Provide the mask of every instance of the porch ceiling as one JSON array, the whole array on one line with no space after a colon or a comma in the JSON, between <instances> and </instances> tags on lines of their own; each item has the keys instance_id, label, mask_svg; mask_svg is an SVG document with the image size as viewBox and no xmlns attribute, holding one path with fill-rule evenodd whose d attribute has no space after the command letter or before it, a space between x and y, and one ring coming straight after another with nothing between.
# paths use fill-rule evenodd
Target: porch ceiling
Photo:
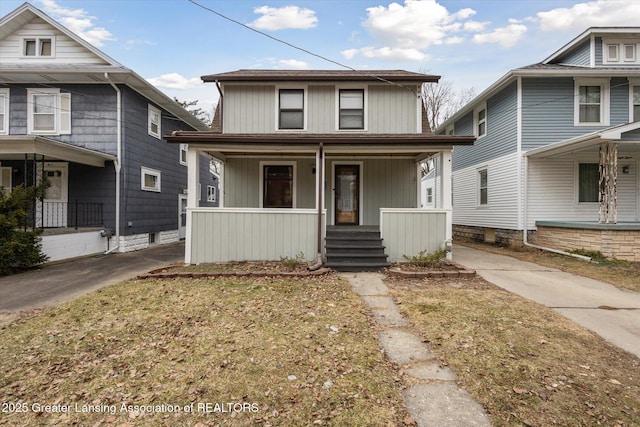
<instances>
[{"instance_id":1,"label":"porch ceiling","mask_svg":"<svg viewBox=\"0 0 640 427\"><path fill-rule=\"evenodd\" d=\"M65 161L83 164L98 167L105 167L105 161L115 161L116 157L111 155L68 144L38 136L26 136L0 136L0 160L24 160L25 154L34 154L44 156L45 161Z\"/></svg>"}]
</instances>

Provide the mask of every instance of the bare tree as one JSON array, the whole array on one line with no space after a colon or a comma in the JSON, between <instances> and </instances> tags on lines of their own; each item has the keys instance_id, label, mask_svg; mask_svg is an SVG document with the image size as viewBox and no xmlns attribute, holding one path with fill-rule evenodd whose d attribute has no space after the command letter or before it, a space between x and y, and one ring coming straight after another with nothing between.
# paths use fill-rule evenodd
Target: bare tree
<instances>
[{"instance_id":1,"label":"bare tree","mask_svg":"<svg viewBox=\"0 0 640 427\"><path fill-rule=\"evenodd\" d=\"M178 98L174 97L174 101L175 101L188 111L194 116L199 119L205 124L210 125L214 114L204 111L201 107L197 107L199 100L191 101L180 101Z\"/></svg>"},{"instance_id":2,"label":"bare tree","mask_svg":"<svg viewBox=\"0 0 640 427\"><path fill-rule=\"evenodd\" d=\"M427 113L430 125L432 130L448 119L467 103L476 96L476 92L475 88L462 89L456 92L453 86L452 82L441 79L439 83L427 83L423 84L421 94Z\"/></svg>"}]
</instances>

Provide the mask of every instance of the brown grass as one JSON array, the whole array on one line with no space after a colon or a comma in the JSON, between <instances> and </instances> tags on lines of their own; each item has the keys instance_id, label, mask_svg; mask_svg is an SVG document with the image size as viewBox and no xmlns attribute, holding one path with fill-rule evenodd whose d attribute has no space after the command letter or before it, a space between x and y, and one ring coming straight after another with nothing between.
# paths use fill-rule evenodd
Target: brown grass
<instances>
[{"instance_id":1,"label":"brown grass","mask_svg":"<svg viewBox=\"0 0 640 427\"><path fill-rule=\"evenodd\" d=\"M8 325L0 330L0 402L22 405L28 412L18 413L15 406L5 406L0 425L20 426L33 425L259 425L297 426L304 425L398 425L407 415L402 404L395 371L380 352L374 327L359 300L342 280L326 275L322 278L299 280L268 279L132 281L110 287ZM114 413L76 412L76 404L102 407ZM71 413L55 413L33 405L70 405ZM128 405L157 405L153 408L127 408ZM179 412L171 412L162 404L178 406ZM193 404L193 414L183 410Z\"/></svg>"},{"instance_id":2,"label":"brown grass","mask_svg":"<svg viewBox=\"0 0 640 427\"><path fill-rule=\"evenodd\" d=\"M387 280L403 312L444 363L456 372L460 384L474 396L487 410L495 425L564 426L614 425L629 426L640 426L640 359L606 342L598 336L559 315L547 308L500 289L479 278L472 281L458 282L444 279L410 280Z\"/></svg>"}]
</instances>

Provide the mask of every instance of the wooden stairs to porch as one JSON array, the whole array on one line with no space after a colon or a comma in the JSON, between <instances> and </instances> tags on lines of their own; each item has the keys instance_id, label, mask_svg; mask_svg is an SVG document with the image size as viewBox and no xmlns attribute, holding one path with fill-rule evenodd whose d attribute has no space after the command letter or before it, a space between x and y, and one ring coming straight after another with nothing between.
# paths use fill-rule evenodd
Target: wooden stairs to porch
<instances>
[{"instance_id":1,"label":"wooden stairs to porch","mask_svg":"<svg viewBox=\"0 0 640 427\"><path fill-rule=\"evenodd\" d=\"M325 242L326 266L338 271L345 272L378 271L388 266L387 256L384 252L384 248L378 227L339 226L327 227Z\"/></svg>"}]
</instances>

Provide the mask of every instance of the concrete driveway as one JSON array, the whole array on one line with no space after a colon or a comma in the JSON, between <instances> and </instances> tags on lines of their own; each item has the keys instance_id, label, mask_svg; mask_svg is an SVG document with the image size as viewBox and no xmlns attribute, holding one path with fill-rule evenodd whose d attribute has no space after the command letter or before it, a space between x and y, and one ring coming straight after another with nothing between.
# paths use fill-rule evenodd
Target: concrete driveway
<instances>
[{"instance_id":1,"label":"concrete driveway","mask_svg":"<svg viewBox=\"0 0 640 427\"><path fill-rule=\"evenodd\" d=\"M544 305L598 334L608 341L623 349L640 357L640 293L623 291L609 284L547 267L521 261L511 257L492 253L464 246L456 245L453 250L453 259L468 268L476 270L479 275L490 282L509 291Z\"/></svg>"},{"instance_id":2,"label":"concrete driveway","mask_svg":"<svg viewBox=\"0 0 640 427\"><path fill-rule=\"evenodd\" d=\"M24 310L40 307L50 306L79 296L105 286L129 279L141 273L167 265L184 262L184 241L133 252L93 256L44 266L38 269L0 278L0 316L0 325L3 318L12 318L11 314Z\"/></svg>"}]
</instances>

